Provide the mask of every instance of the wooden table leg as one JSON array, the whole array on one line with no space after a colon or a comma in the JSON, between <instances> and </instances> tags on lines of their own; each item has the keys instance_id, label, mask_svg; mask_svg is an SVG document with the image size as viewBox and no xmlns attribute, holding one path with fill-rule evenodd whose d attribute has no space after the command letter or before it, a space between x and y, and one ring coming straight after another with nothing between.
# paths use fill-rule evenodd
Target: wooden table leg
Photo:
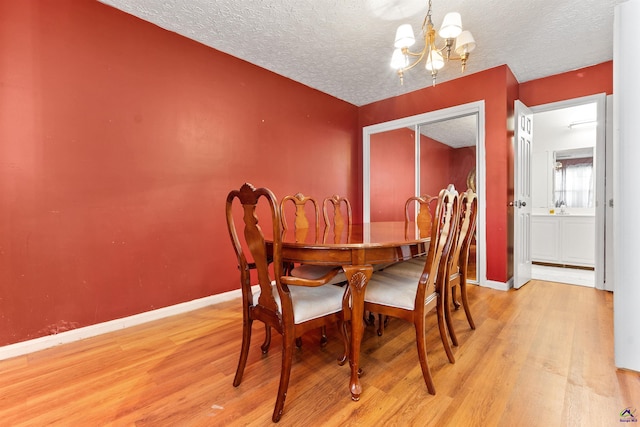
<instances>
[{"instance_id":1,"label":"wooden table leg","mask_svg":"<svg viewBox=\"0 0 640 427\"><path fill-rule=\"evenodd\" d=\"M359 370L359 364L360 348L364 330L364 324L363 320L364 310L364 297L366 286L372 274L373 270L372 265L366 265L362 266L344 266L343 268L347 277L352 299L351 306L351 335L349 359L351 369L350 388L352 400L358 401L360 397L362 389L360 383L358 374Z\"/></svg>"}]
</instances>

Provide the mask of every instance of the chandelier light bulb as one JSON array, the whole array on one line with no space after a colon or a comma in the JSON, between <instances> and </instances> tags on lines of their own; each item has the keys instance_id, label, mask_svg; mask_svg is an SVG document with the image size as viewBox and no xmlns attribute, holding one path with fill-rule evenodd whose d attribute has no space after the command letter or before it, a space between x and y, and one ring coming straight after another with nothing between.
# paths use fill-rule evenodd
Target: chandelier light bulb
<instances>
[{"instance_id":1,"label":"chandelier light bulb","mask_svg":"<svg viewBox=\"0 0 640 427\"><path fill-rule=\"evenodd\" d=\"M397 48L407 48L411 46L415 43L415 38L413 30L411 24L403 24L398 27L396 32L396 36L394 46Z\"/></svg>"},{"instance_id":2,"label":"chandelier light bulb","mask_svg":"<svg viewBox=\"0 0 640 427\"><path fill-rule=\"evenodd\" d=\"M390 64L392 68L398 70L407 67L409 64L409 60L406 55L403 54L401 49L400 48L396 48L393 53L392 55L391 62Z\"/></svg>"},{"instance_id":3,"label":"chandelier light bulb","mask_svg":"<svg viewBox=\"0 0 640 427\"><path fill-rule=\"evenodd\" d=\"M427 58L425 68L430 71L437 71L443 68L445 64L444 58L442 56L437 50L432 50L427 54Z\"/></svg>"},{"instance_id":4,"label":"chandelier light bulb","mask_svg":"<svg viewBox=\"0 0 640 427\"><path fill-rule=\"evenodd\" d=\"M456 43L455 50L456 54L461 55L472 52L476 46L475 40L470 32L465 30L456 38Z\"/></svg>"},{"instance_id":5,"label":"chandelier light bulb","mask_svg":"<svg viewBox=\"0 0 640 427\"><path fill-rule=\"evenodd\" d=\"M461 34L462 30L461 15L456 12L450 12L445 15L442 25L438 33L441 37L445 39L450 38L456 38Z\"/></svg>"}]
</instances>

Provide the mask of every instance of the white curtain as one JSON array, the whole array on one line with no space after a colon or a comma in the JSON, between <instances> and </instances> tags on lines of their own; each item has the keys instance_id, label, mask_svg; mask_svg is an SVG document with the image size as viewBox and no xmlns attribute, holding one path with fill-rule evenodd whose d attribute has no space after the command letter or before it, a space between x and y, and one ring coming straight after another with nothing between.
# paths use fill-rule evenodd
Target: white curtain
<instances>
[{"instance_id":1,"label":"white curtain","mask_svg":"<svg viewBox=\"0 0 640 427\"><path fill-rule=\"evenodd\" d=\"M555 200L558 207L563 203L567 208L583 208L594 207L593 165L592 163L565 164L565 165L556 171L556 194Z\"/></svg>"}]
</instances>

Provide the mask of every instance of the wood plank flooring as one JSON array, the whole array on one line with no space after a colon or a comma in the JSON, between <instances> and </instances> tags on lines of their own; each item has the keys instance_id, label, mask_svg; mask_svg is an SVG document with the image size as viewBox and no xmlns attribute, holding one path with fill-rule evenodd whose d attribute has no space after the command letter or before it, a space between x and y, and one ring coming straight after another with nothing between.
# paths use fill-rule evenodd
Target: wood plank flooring
<instances>
[{"instance_id":1,"label":"wood plank flooring","mask_svg":"<svg viewBox=\"0 0 640 427\"><path fill-rule=\"evenodd\" d=\"M463 311L454 312L460 346L455 348L456 364L449 364L438 337L435 315L429 316L428 355L438 394L428 395L420 370L412 326L393 318L381 338L376 335L374 327L367 327L362 347L363 393L360 402L351 402L348 388L349 368L334 363L341 346L336 329L329 330L329 345L319 348L319 334L305 335L302 349L296 351L281 426L516 426L620 426L620 412L627 407L640 408L640 373L615 369L613 358L612 293L583 287L534 281L519 290L506 292L471 286L470 299L477 329L469 330ZM239 299L178 316L0 362L0 425L14 426L228 426L270 426L280 370L280 336L274 333L271 351L264 357L259 348L264 336L262 325L255 324L252 348L242 384L236 388L232 386L240 345L242 323Z\"/></svg>"}]
</instances>

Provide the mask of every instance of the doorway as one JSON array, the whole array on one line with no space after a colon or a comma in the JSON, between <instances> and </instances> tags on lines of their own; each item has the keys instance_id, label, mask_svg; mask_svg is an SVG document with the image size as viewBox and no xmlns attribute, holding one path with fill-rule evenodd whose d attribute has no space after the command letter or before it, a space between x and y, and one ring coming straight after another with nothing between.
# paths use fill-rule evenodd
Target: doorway
<instances>
[{"instance_id":1,"label":"doorway","mask_svg":"<svg viewBox=\"0 0 640 427\"><path fill-rule=\"evenodd\" d=\"M605 139L605 119L606 97L601 94L533 107L533 143L531 171L532 177L532 239L531 244L532 278L604 289L604 255Z\"/></svg>"}]
</instances>

